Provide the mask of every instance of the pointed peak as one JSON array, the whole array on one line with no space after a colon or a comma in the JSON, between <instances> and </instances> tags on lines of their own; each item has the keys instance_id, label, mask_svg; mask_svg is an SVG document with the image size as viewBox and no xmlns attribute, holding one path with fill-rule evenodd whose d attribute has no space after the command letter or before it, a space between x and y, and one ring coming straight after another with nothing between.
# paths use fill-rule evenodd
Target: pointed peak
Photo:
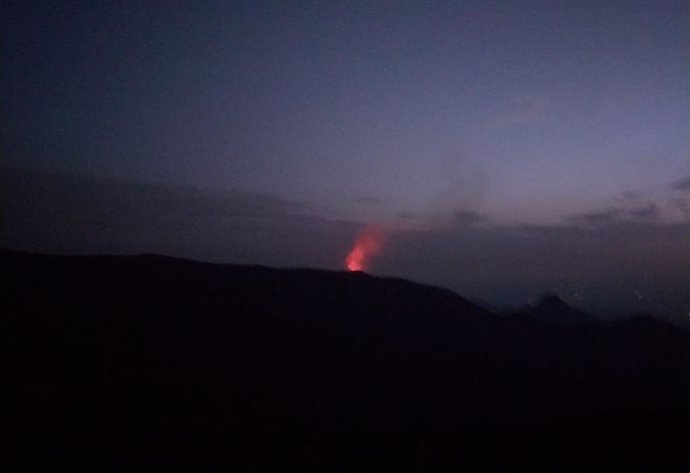
<instances>
[{"instance_id":1,"label":"pointed peak","mask_svg":"<svg viewBox=\"0 0 690 473\"><path fill-rule=\"evenodd\" d=\"M595 323L596 319L584 312L571 306L567 303L559 296L555 294L546 294L535 304L528 310L528 314L534 318L547 322L563 325L574 325Z\"/></svg>"},{"instance_id":2,"label":"pointed peak","mask_svg":"<svg viewBox=\"0 0 690 473\"><path fill-rule=\"evenodd\" d=\"M555 294L551 293L545 295L540 298L538 303L533 307L538 308L542 308L551 310L560 309L571 309L571 306L566 303L561 297Z\"/></svg>"}]
</instances>

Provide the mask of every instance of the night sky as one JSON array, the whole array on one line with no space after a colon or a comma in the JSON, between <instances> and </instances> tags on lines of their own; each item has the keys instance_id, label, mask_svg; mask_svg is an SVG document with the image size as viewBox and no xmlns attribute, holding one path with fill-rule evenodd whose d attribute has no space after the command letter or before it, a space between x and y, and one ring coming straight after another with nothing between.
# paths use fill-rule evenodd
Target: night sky
<instances>
[{"instance_id":1,"label":"night sky","mask_svg":"<svg viewBox=\"0 0 690 473\"><path fill-rule=\"evenodd\" d=\"M610 312L646 310L681 321L690 312L690 288L689 9L687 0L561 1L336 2L124 1L5 1L1 14L2 247L64 253L160 253L209 261L341 269L354 241L376 240L362 268L374 274L400 276L451 288L468 297L492 304L518 304L552 290L573 304Z\"/></svg>"}]
</instances>

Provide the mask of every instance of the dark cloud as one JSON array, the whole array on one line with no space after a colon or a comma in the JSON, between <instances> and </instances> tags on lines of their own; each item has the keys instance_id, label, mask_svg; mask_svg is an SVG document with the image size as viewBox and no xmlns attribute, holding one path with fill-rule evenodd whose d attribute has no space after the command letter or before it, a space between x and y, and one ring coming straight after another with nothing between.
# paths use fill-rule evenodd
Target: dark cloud
<instances>
[{"instance_id":1,"label":"dark cloud","mask_svg":"<svg viewBox=\"0 0 690 473\"><path fill-rule=\"evenodd\" d=\"M413 220L418 220L422 218L422 216L418 214L407 212L397 212L396 217L406 220L415 221Z\"/></svg>"},{"instance_id":2,"label":"dark cloud","mask_svg":"<svg viewBox=\"0 0 690 473\"><path fill-rule=\"evenodd\" d=\"M684 191L690 191L690 176L688 176L676 181L671 184L671 188L675 190Z\"/></svg>"},{"instance_id":3,"label":"dark cloud","mask_svg":"<svg viewBox=\"0 0 690 473\"><path fill-rule=\"evenodd\" d=\"M471 211L455 211L453 217L454 215L454 223L461 226L473 226L485 223L488 221L488 217L479 213Z\"/></svg>"},{"instance_id":4,"label":"dark cloud","mask_svg":"<svg viewBox=\"0 0 690 473\"><path fill-rule=\"evenodd\" d=\"M690 218L690 199L686 199L682 198L680 199L676 199L672 201L672 203L676 208L680 210L683 215L687 218Z\"/></svg>"},{"instance_id":5,"label":"dark cloud","mask_svg":"<svg viewBox=\"0 0 690 473\"><path fill-rule=\"evenodd\" d=\"M2 189L3 221L0 244L6 247L37 251L69 253L136 253L151 252L209 260L293 266L302 265L339 267L341 254L345 253L357 228L357 224L331 220L311 214L305 204L265 194L223 190L202 190L189 187L152 185L91 178L76 175L13 170L2 170Z\"/></svg>"},{"instance_id":6,"label":"dark cloud","mask_svg":"<svg viewBox=\"0 0 690 473\"><path fill-rule=\"evenodd\" d=\"M581 213L565 217L566 222L574 224L578 224L592 226L597 226L611 224L618 221L621 217L621 210L614 208L610 208L605 210Z\"/></svg>"},{"instance_id":7,"label":"dark cloud","mask_svg":"<svg viewBox=\"0 0 690 473\"><path fill-rule=\"evenodd\" d=\"M625 200L636 200L642 197L642 193L635 191L626 191L620 194L621 198Z\"/></svg>"},{"instance_id":8,"label":"dark cloud","mask_svg":"<svg viewBox=\"0 0 690 473\"><path fill-rule=\"evenodd\" d=\"M661 209L655 202L647 202L646 204L635 207L629 207L625 208L619 207L611 207L607 209L599 211L585 212L564 217L564 221L569 224L590 227L595 227L625 222L647 221L658 219L661 215Z\"/></svg>"},{"instance_id":9,"label":"dark cloud","mask_svg":"<svg viewBox=\"0 0 690 473\"><path fill-rule=\"evenodd\" d=\"M629 217L630 217L634 220L650 220L658 218L661 214L660 209L658 205L652 202L651 202L643 206L632 209L627 212Z\"/></svg>"}]
</instances>

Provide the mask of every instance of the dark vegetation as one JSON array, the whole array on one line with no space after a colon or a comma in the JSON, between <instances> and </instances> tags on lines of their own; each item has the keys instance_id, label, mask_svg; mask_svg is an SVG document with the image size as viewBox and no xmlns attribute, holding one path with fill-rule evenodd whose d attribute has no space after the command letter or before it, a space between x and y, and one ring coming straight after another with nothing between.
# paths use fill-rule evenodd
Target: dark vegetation
<instances>
[{"instance_id":1,"label":"dark vegetation","mask_svg":"<svg viewBox=\"0 0 690 473\"><path fill-rule=\"evenodd\" d=\"M549 297L536 312L502 316L485 311L452 292L396 279L380 279L365 274L208 264L156 256L45 256L6 251L0 253L3 280L0 304L3 401L0 422L3 471L152 471L157 468L197 471L459 471L547 470L552 471L669 471L687 466L690 417L689 333L651 318L640 317L604 324L583 314L584 323L572 323L578 312ZM560 312L568 313L568 323L550 323Z\"/></svg>"}]
</instances>

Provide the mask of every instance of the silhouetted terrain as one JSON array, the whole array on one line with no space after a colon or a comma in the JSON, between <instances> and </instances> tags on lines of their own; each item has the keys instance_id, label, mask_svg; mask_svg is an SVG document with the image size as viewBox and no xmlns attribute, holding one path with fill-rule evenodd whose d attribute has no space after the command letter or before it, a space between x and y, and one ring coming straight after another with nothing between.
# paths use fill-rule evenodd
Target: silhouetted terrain
<instances>
[{"instance_id":1,"label":"silhouetted terrain","mask_svg":"<svg viewBox=\"0 0 690 473\"><path fill-rule=\"evenodd\" d=\"M573 326L602 323L602 320L598 319L587 313L570 306L555 294L548 294L541 299L538 303L534 305L517 312L515 316L523 316L542 321L547 323L560 325Z\"/></svg>"},{"instance_id":2,"label":"silhouetted terrain","mask_svg":"<svg viewBox=\"0 0 690 473\"><path fill-rule=\"evenodd\" d=\"M613 323L550 323L528 314L503 317L481 309L452 292L396 279L375 278L365 274L208 264L156 256L48 256L1 251L3 290L0 302L2 361L2 458L13 471L152 471L154 467L236 471L297 469L307 471L456 471L463 465L472 471L543 470L667 471L688 465L686 450L690 436L689 333L651 318L640 317ZM549 299L542 308L574 316L578 312Z\"/></svg>"}]
</instances>

